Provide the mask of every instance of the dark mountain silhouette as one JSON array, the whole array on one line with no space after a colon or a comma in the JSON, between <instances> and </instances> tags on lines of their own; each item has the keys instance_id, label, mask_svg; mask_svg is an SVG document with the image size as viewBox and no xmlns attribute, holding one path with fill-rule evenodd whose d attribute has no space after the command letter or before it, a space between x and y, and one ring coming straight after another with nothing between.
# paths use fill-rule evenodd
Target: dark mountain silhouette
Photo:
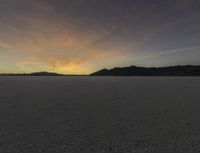
<instances>
[{"instance_id":1,"label":"dark mountain silhouette","mask_svg":"<svg viewBox=\"0 0 200 153\"><path fill-rule=\"evenodd\" d=\"M2 76L63 76L65 75L56 73L48 72L33 72L35 73L25 74L27 73L21 74L12 74L14 73L6 74L0 74Z\"/></svg>"},{"instance_id":2,"label":"dark mountain silhouette","mask_svg":"<svg viewBox=\"0 0 200 153\"><path fill-rule=\"evenodd\" d=\"M200 76L200 66L184 65L180 66L176 66L162 67L157 68L155 67L146 68L148 67L141 67L133 66L121 68L114 68L109 70L107 69L103 69L94 73L91 74L91 76Z\"/></svg>"},{"instance_id":3,"label":"dark mountain silhouette","mask_svg":"<svg viewBox=\"0 0 200 153\"><path fill-rule=\"evenodd\" d=\"M0 76L87 76L85 75L80 75L66 74L62 74L51 72L36 72L32 73L17 73L19 74L15 73L10 73L4 74L0 74Z\"/></svg>"},{"instance_id":4,"label":"dark mountain silhouette","mask_svg":"<svg viewBox=\"0 0 200 153\"><path fill-rule=\"evenodd\" d=\"M126 67L122 67L110 69L103 69L99 71L93 73L88 76L199 76L200 76L200 66L186 65L179 66L178 64L178 66L160 67L140 67L134 66ZM35 73L25 74L27 73L21 74L16 74L12 73L6 74L0 74L0 76L86 76L88 75L68 75L50 72L33 72Z\"/></svg>"},{"instance_id":5,"label":"dark mountain silhouette","mask_svg":"<svg viewBox=\"0 0 200 153\"><path fill-rule=\"evenodd\" d=\"M50 72L35 72L28 75L33 76L63 76L63 74L54 73Z\"/></svg>"}]
</instances>

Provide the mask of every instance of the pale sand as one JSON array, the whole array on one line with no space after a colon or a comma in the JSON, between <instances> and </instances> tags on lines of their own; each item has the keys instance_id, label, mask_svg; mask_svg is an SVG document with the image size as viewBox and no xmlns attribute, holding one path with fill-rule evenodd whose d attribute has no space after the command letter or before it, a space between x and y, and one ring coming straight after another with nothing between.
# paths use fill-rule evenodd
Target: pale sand
<instances>
[{"instance_id":1,"label":"pale sand","mask_svg":"<svg viewBox=\"0 0 200 153\"><path fill-rule=\"evenodd\" d=\"M178 77L172 78L162 77L148 78L140 77L0 77L0 153L200 153L200 78L182 78Z\"/></svg>"}]
</instances>

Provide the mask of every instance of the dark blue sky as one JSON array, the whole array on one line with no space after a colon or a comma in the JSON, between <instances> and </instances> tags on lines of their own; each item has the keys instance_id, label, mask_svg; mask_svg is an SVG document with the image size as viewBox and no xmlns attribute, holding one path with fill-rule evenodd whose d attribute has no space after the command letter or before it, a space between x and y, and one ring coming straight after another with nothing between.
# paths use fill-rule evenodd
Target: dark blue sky
<instances>
[{"instance_id":1,"label":"dark blue sky","mask_svg":"<svg viewBox=\"0 0 200 153\"><path fill-rule=\"evenodd\" d=\"M86 74L105 67L109 68L117 66L139 65L140 66L164 66L181 64L200 64L200 0L0 0L0 72L25 72L40 71L44 70L49 71L54 71L62 73L67 73Z\"/></svg>"}]
</instances>

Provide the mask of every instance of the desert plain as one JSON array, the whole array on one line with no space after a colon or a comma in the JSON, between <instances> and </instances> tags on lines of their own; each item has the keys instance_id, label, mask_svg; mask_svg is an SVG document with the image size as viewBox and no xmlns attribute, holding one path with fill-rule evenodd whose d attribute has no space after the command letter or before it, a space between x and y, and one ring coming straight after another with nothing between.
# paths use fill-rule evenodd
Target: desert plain
<instances>
[{"instance_id":1,"label":"desert plain","mask_svg":"<svg viewBox=\"0 0 200 153\"><path fill-rule=\"evenodd\" d=\"M200 77L0 77L0 152L3 153L200 153Z\"/></svg>"}]
</instances>

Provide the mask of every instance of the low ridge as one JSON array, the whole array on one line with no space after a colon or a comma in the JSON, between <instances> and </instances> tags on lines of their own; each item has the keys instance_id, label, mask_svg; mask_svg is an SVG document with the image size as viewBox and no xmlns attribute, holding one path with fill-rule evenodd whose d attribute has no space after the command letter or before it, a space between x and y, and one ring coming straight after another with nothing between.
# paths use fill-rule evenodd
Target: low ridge
<instances>
[{"instance_id":1,"label":"low ridge","mask_svg":"<svg viewBox=\"0 0 200 153\"><path fill-rule=\"evenodd\" d=\"M186 65L179 66L178 64L178 66L160 67L151 67L149 68L145 67L141 67L133 66L121 68L114 68L109 70L107 69L103 69L99 71L92 73L91 76L200 76L200 66Z\"/></svg>"}]
</instances>

